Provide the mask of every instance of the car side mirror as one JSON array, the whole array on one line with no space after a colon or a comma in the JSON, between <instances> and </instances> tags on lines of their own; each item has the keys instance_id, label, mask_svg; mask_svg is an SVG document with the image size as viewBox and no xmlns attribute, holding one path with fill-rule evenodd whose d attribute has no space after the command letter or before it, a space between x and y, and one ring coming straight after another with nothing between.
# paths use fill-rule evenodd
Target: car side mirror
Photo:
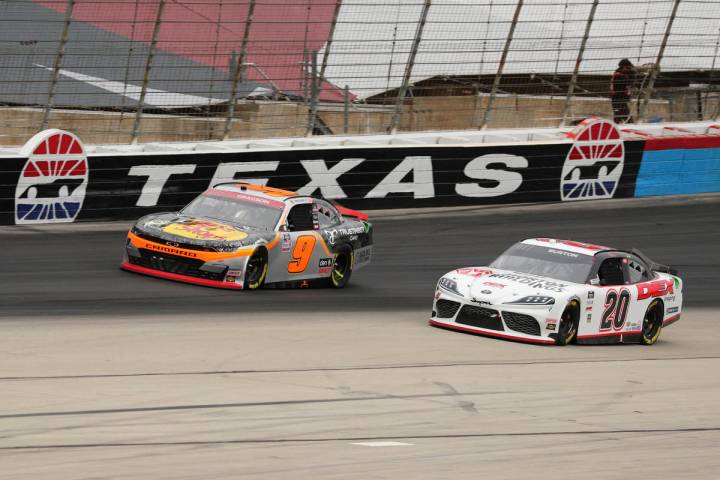
<instances>
[{"instance_id":1,"label":"car side mirror","mask_svg":"<svg viewBox=\"0 0 720 480\"><path fill-rule=\"evenodd\" d=\"M281 232L286 232L290 231L288 226L286 225L288 224L281 224L278 229Z\"/></svg>"},{"instance_id":2,"label":"car side mirror","mask_svg":"<svg viewBox=\"0 0 720 480\"><path fill-rule=\"evenodd\" d=\"M590 282L588 282L592 285L600 285L601 282L600 281L599 276L595 276L594 278L590 279Z\"/></svg>"}]
</instances>

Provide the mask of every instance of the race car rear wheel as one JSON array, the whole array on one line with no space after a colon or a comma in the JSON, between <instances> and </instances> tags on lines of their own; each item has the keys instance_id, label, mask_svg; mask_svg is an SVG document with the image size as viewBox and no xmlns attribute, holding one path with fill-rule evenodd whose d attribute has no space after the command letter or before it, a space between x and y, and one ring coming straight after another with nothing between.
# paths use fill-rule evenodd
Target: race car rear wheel
<instances>
[{"instance_id":1,"label":"race car rear wheel","mask_svg":"<svg viewBox=\"0 0 720 480\"><path fill-rule=\"evenodd\" d=\"M244 289L252 290L261 288L265 281L268 269L267 253L264 249L260 248L253 253L247 263L244 284Z\"/></svg>"},{"instance_id":2,"label":"race car rear wheel","mask_svg":"<svg viewBox=\"0 0 720 480\"><path fill-rule=\"evenodd\" d=\"M343 288L348 282L352 273L353 259L353 253L351 247L346 245L342 247L335 257L333 262L330 280L330 286L334 288Z\"/></svg>"},{"instance_id":3,"label":"race car rear wheel","mask_svg":"<svg viewBox=\"0 0 720 480\"><path fill-rule=\"evenodd\" d=\"M580 313L580 303L576 300L571 300L568 304L561 316L560 322L557 333L556 340L557 345L563 346L573 342L576 338L578 329Z\"/></svg>"},{"instance_id":4,"label":"race car rear wheel","mask_svg":"<svg viewBox=\"0 0 720 480\"><path fill-rule=\"evenodd\" d=\"M649 305L644 317L642 326L641 341L643 345L652 345L657 342L662 329L663 315L663 305L658 299L654 299Z\"/></svg>"}]
</instances>

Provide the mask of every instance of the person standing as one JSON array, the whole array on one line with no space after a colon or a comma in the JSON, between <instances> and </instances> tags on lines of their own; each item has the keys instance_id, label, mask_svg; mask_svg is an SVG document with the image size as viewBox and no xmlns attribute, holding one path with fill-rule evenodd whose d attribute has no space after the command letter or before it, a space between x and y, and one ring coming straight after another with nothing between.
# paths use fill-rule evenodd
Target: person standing
<instances>
[{"instance_id":1,"label":"person standing","mask_svg":"<svg viewBox=\"0 0 720 480\"><path fill-rule=\"evenodd\" d=\"M634 66L626 57L619 62L618 68L614 72L611 79L610 91L614 120L616 124L631 123L630 112L630 89L634 82Z\"/></svg>"}]
</instances>

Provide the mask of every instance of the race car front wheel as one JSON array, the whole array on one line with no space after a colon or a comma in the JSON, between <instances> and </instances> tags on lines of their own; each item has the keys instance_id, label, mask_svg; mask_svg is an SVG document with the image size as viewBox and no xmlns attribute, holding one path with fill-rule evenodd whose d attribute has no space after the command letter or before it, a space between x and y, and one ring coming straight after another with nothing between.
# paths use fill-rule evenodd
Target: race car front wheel
<instances>
[{"instance_id":1,"label":"race car front wheel","mask_svg":"<svg viewBox=\"0 0 720 480\"><path fill-rule=\"evenodd\" d=\"M559 345L566 345L573 342L576 338L579 323L580 309L580 303L576 300L571 300L562 314L556 337L556 343Z\"/></svg>"},{"instance_id":2,"label":"race car front wheel","mask_svg":"<svg viewBox=\"0 0 720 480\"><path fill-rule=\"evenodd\" d=\"M348 282L352 273L353 255L351 247L347 246L342 247L335 257L332 268L330 279L330 286L334 288L343 288Z\"/></svg>"},{"instance_id":3,"label":"race car front wheel","mask_svg":"<svg viewBox=\"0 0 720 480\"><path fill-rule=\"evenodd\" d=\"M264 249L260 248L253 253L247 263L244 284L245 289L252 290L261 288L264 283L267 274L268 268L267 252Z\"/></svg>"},{"instance_id":4,"label":"race car front wheel","mask_svg":"<svg viewBox=\"0 0 720 480\"><path fill-rule=\"evenodd\" d=\"M657 342L662 329L663 315L663 308L662 304L659 300L655 299L649 305L643 320L641 339L642 344L647 345L652 345Z\"/></svg>"}]
</instances>

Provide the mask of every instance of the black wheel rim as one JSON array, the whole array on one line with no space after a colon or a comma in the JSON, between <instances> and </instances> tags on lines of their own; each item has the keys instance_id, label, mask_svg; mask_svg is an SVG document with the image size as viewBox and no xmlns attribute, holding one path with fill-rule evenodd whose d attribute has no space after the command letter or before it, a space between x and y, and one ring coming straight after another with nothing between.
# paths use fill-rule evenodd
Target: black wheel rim
<instances>
[{"instance_id":1,"label":"black wheel rim","mask_svg":"<svg viewBox=\"0 0 720 480\"><path fill-rule=\"evenodd\" d=\"M339 254L334 262L332 274L333 280L336 284L341 283L345 277L349 266L348 257L344 254Z\"/></svg>"},{"instance_id":2,"label":"black wheel rim","mask_svg":"<svg viewBox=\"0 0 720 480\"><path fill-rule=\"evenodd\" d=\"M570 308L567 308L563 313L561 317L561 323L558 334L560 335L565 342L571 341L575 334L575 324L572 317L572 312Z\"/></svg>"},{"instance_id":3,"label":"black wheel rim","mask_svg":"<svg viewBox=\"0 0 720 480\"><path fill-rule=\"evenodd\" d=\"M658 319L658 315L656 314L657 302L650 305L645 315L643 326L643 334L644 338L648 341L654 341L659 329L660 325Z\"/></svg>"},{"instance_id":4,"label":"black wheel rim","mask_svg":"<svg viewBox=\"0 0 720 480\"><path fill-rule=\"evenodd\" d=\"M256 255L251 258L248 263L247 270L247 279L248 283L254 283L259 281L262 274L263 268L263 260L260 255Z\"/></svg>"}]
</instances>

